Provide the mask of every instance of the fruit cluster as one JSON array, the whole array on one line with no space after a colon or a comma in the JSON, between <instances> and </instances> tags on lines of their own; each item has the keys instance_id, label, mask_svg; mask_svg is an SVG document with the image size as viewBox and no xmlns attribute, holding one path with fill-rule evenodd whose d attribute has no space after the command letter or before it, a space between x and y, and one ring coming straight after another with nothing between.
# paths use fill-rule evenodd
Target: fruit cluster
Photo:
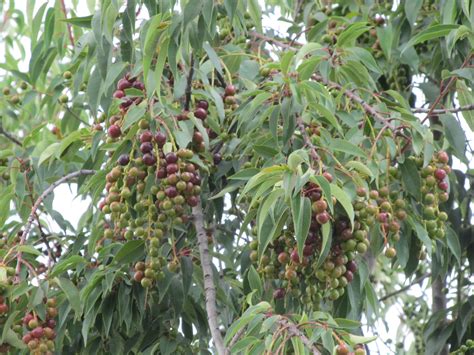
<instances>
[{"instance_id":1,"label":"fruit cluster","mask_svg":"<svg viewBox=\"0 0 474 355\"><path fill-rule=\"evenodd\" d=\"M173 244L174 227L187 223L190 209L198 204L201 180L197 165L191 162L195 153L188 149L176 149L171 138L160 129L161 119L151 123L146 114L139 123L140 131L130 139L130 150L121 154L113 164L115 165L106 176L106 196L99 206L103 213L110 216L104 231L104 239L126 240L139 239L145 240L148 260L136 264L134 279L147 287L162 276L162 268L166 262L160 258L160 247L168 241ZM108 129L109 140L117 141L122 135L121 122L131 104L139 102L140 97L126 98L120 106L121 114L115 116ZM124 100L123 91L132 85L136 88L141 87L139 80L132 80L129 75L119 81L115 96ZM196 117L203 120L207 117L207 102L201 101L195 112ZM179 263L175 252L168 268L174 270ZM203 142L196 142L194 149L201 149Z\"/></svg>"},{"instance_id":2,"label":"fruit cluster","mask_svg":"<svg viewBox=\"0 0 474 355\"><path fill-rule=\"evenodd\" d=\"M447 179L447 175L452 171L448 164L449 160L448 153L441 151L434 156L429 164L421 169L420 173L422 180L421 192L423 197L423 222L428 233L432 239L445 238L445 230L444 226L448 218L447 213L439 210L439 204L445 202L450 198L448 192L449 186Z\"/></svg>"},{"instance_id":3,"label":"fruit cluster","mask_svg":"<svg viewBox=\"0 0 474 355\"><path fill-rule=\"evenodd\" d=\"M56 324L55 318L57 317L58 313L56 306L56 301L54 298L46 299L46 319L43 321L39 319L37 315L29 313L23 318L23 323L26 329L27 330L22 339L29 349L31 354L38 355L46 354L47 355L54 354L55 346L54 340L56 336L55 328Z\"/></svg>"}]
</instances>

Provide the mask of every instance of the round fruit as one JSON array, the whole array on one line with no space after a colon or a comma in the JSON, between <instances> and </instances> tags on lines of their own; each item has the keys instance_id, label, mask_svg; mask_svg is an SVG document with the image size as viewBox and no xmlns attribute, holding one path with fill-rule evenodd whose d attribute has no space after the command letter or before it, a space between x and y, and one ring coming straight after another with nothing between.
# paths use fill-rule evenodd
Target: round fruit
<instances>
[{"instance_id":1,"label":"round fruit","mask_svg":"<svg viewBox=\"0 0 474 355\"><path fill-rule=\"evenodd\" d=\"M225 87L225 96L231 96L235 95L236 91L236 89L234 85L230 84Z\"/></svg>"},{"instance_id":2,"label":"round fruit","mask_svg":"<svg viewBox=\"0 0 474 355\"><path fill-rule=\"evenodd\" d=\"M120 90L124 90L132 87L132 83L130 83L127 79L123 78L119 80L117 84L117 89Z\"/></svg>"},{"instance_id":3,"label":"round fruit","mask_svg":"<svg viewBox=\"0 0 474 355\"><path fill-rule=\"evenodd\" d=\"M449 156L446 152L442 151L440 151L439 153L438 151L437 158L440 163L442 163L447 164L449 161Z\"/></svg>"},{"instance_id":4,"label":"round fruit","mask_svg":"<svg viewBox=\"0 0 474 355\"><path fill-rule=\"evenodd\" d=\"M280 299L284 298L285 294L285 289L283 288L280 288L276 289L273 293L273 297L276 299Z\"/></svg>"},{"instance_id":5,"label":"round fruit","mask_svg":"<svg viewBox=\"0 0 474 355\"><path fill-rule=\"evenodd\" d=\"M336 354L339 355L348 355L349 353L349 349L346 344L339 344L336 348Z\"/></svg>"},{"instance_id":6,"label":"round fruit","mask_svg":"<svg viewBox=\"0 0 474 355\"><path fill-rule=\"evenodd\" d=\"M324 224L328 222L330 218L330 216L327 212L323 212L316 215L316 219L319 224Z\"/></svg>"},{"instance_id":7,"label":"round fruit","mask_svg":"<svg viewBox=\"0 0 474 355\"><path fill-rule=\"evenodd\" d=\"M447 182L445 181L440 181L438 185L439 189L444 190L442 191L447 191L449 186Z\"/></svg>"},{"instance_id":8,"label":"round fruit","mask_svg":"<svg viewBox=\"0 0 474 355\"><path fill-rule=\"evenodd\" d=\"M143 142L140 146L140 150L143 154L152 152L153 148L153 144L151 142L147 141L145 142Z\"/></svg>"},{"instance_id":9,"label":"round fruit","mask_svg":"<svg viewBox=\"0 0 474 355\"><path fill-rule=\"evenodd\" d=\"M121 130L119 126L114 124L115 125L111 125L108 129L108 133L109 137L113 138L117 138L120 137L121 133Z\"/></svg>"},{"instance_id":10,"label":"round fruit","mask_svg":"<svg viewBox=\"0 0 474 355\"><path fill-rule=\"evenodd\" d=\"M144 164L148 166L152 166L156 164L156 159L154 155L149 153L145 153L147 154L144 154L142 160Z\"/></svg>"},{"instance_id":11,"label":"round fruit","mask_svg":"<svg viewBox=\"0 0 474 355\"><path fill-rule=\"evenodd\" d=\"M436 169L436 170L434 174L436 178L437 179L441 181L445 179L447 175L445 170L441 169Z\"/></svg>"},{"instance_id":12,"label":"round fruit","mask_svg":"<svg viewBox=\"0 0 474 355\"><path fill-rule=\"evenodd\" d=\"M177 162L178 161L178 157L175 153L171 152L166 154L165 159L167 163L168 164L172 164Z\"/></svg>"},{"instance_id":13,"label":"round fruit","mask_svg":"<svg viewBox=\"0 0 474 355\"><path fill-rule=\"evenodd\" d=\"M67 103L69 99L67 95L65 94L64 94L59 97L59 101L62 103Z\"/></svg>"},{"instance_id":14,"label":"round fruit","mask_svg":"<svg viewBox=\"0 0 474 355\"><path fill-rule=\"evenodd\" d=\"M312 204L312 208L315 213L321 213L326 211L328 207L327 202L323 200L318 200ZM320 223L323 224L325 223Z\"/></svg>"},{"instance_id":15,"label":"round fruit","mask_svg":"<svg viewBox=\"0 0 474 355\"><path fill-rule=\"evenodd\" d=\"M121 90L117 90L113 93L113 97L117 99L123 99L121 98L125 97L125 92Z\"/></svg>"},{"instance_id":16,"label":"round fruit","mask_svg":"<svg viewBox=\"0 0 474 355\"><path fill-rule=\"evenodd\" d=\"M143 278L141 281L141 283L142 287L147 288L151 287L152 283L152 280L148 278Z\"/></svg>"},{"instance_id":17,"label":"round fruit","mask_svg":"<svg viewBox=\"0 0 474 355\"><path fill-rule=\"evenodd\" d=\"M118 161L117 161L119 165L124 166L128 165L130 161L130 159L129 155L125 154L123 154L119 156Z\"/></svg>"},{"instance_id":18,"label":"round fruit","mask_svg":"<svg viewBox=\"0 0 474 355\"><path fill-rule=\"evenodd\" d=\"M200 100L198 101L196 106L199 108L201 108L205 110L208 110L209 105L207 100Z\"/></svg>"},{"instance_id":19,"label":"round fruit","mask_svg":"<svg viewBox=\"0 0 474 355\"><path fill-rule=\"evenodd\" d=\"M70 80L72 77L72 73L69 71L65 71L63 74L63 78L67 80Z\"/></svg>"},{"instance_id":20,"label":"round fruit","mask_svg":"<svg viewBox=\"0 0 474 355\"><path fill-rule=\"evenodd\" d=\"M390 248L387 248L385 252L385 256L388 258L394 258L396 255L396 249L392 247L388 247Z\"/></svg>"},{"instance_id":21,"label":"round fruit","mask_svg":"<svg viewBox=\"0 0 474 355\"><path fill-rule=\"evenodd\" d=\"M149 131L144 131L140 136L140 141L141 143L150 142L153 140L153 134Z\"/></svg>"},{"instance_id":22,"label":"round fruit","mask_svg":"<svg viewBox=\"0 0 474 355\"><path fill-rule=\"evenodd\" d=\"M40 326L37 327L31 331L31 335L35 338L40 338L44 335L44 331L42 327Z\"/></svg>"},{"instance_id":23,"label":"round fruit","mask_svg":"<svg viewBox=\"0 0 474 355\"><path fill-rule=\"evenodd\" d=\"M205 109L198 107L194 112L194 116L199 119L203 120L207 118L207 114L208 114L206 110Z\"/></svg>"},{"instance_id":24,"label":"round fruit","mask_svg":"<svg viewBox=\"0 0 474 355\"><path fill-rule=\"evenodd\" d=\"M165 134L162 132L160 131L156 133L154 138L156 143L157 143L159 147L163 147L166 142L167 138Z\"/></svg>"}]
</instances>

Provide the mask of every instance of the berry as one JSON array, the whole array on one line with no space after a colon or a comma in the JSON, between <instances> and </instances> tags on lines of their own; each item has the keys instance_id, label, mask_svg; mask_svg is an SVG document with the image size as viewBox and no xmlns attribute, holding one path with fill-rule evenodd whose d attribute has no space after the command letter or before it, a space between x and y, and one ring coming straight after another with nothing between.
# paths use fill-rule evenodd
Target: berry
<instances>
[{"instance_id":1,"label":"berry","mask_svg":"<svg viewBox=\"0 0 474 355\"><path fill-rule=\"evenodd\" d=\"M4 315L4 314L8 313L9 308L7 304L3 303L1 304L0 305L0 315Z\"/></svg>"},{"instance_id":2,"label":"berry","mask_svg":"<svg viewBox=\"0 0 474 355\"><path fill-rule=\"evenodd\" d=\"M336 349L336 354L339 355L348 355L349 353L349 349L346 344L339 344Z\"/></svg>"},{"instance_id":3,"label":"berry","mask_svg":"<svg viewBox=\"0 0 474 355\"><path fill-rule=\"evenodd\" d=\"M287 263L288 263L289 259L289 257L287 253L286 252L282 252L278 255L278 259L277 257L279 263L283 265Z\"/></svg>"},{"instance_id":4,"label":"berry","mask_svg":"<svg viewBox=\"0 0 474 355\"><path fill-rule=\"evenodd\" d=\"M119 126L114 124L115 125L111 125L108 129L108 133L109 137L113 138L117 138L120 137L121 133L121 130Z\"/></svg>"},{"instance_id":5,"label":"berry","mask_svg":"<svg viewBox=\"0 0 474 355\"><path fill-rule=\"evenodd\" d=\"M144 164L148 166L152 166L156 164L156 159L154 155L149 153L145 153L147 154L144 154L142 160Z\"/></svg>"},{"instance_id":6,"label":"berry","mask_svg":"<svg viewBox=\"0 0 474 355\"><path fill-rule=\"evenodd\" d=\"M203 120L206 119L208 113L207 112L205 109L198 107L194 112L194 116L199 119Z\"/></svg>"},{"instance_id":7,"label":"berry","mask_svg":"<svg viewBox=\"0 0 474 355\"><path fill-rule=\"evenodd\" d=\"M231 96L235 95L236 91L236 89L234 85L230 84L225 87L225 96Z\"/></svg>"},{"instance_id":8,"label":"berry","mask_svg":"<svg viewBox=\"0 0 474 355\"><path fill-rule=\"evenodd\" d=\"M172 186L165 188L165 193L167 197L172 198L176 197L178 195L178 191L177 191L176 187Z\"/></svg>"},{"instance_id":9,"label":"berry","mask_svg":"<svg viewBox=\"0 0 474 355\"><path fill-rule=\"evenodd\" d=\"M447 191L449 187L448 183L445 181L441 181L440 183L439 181L438 188L444 191Z\"/></svg>"},{"instance_id":10,"label":"berry","mask_svg":"<svg viewBox=\"0 0 474 355\"><path fill-rule=\"evenodd\" d=\"M67 103L69 99L67 95L65 94L64 94L59 97L59 101L62 103Z\"/></svg>"},{"instance_id":11,"label":"berry","mask_svg":"<svg viewBox=\"0 0 474 355\"><path fill-rule=\"evenodd\" d=\"M153 144L151 142L147 141L148 142L143 142L140 146L140 150L143 154L152 152L153 148Z\"/></svg>"},{"instance_id":12,"label":"berry","mask_svg":"<svg viewBox=\"0 0 474 355\"><path fill-rule=\"evenodd\" d=\"M205 110L208 110L209 105L207 100L199 100L197 103L197 108L201 108Z\"/></svg>"},{"instance_id":13,"label":"berry","mask_svg":"<svg viewBox=\"0 0 474 355\"><path fill-rule=\"evenodd\" d=\"M113 93L113 97L117 99L123 99L121 98L125 97L125 92L121 90L117 90Z\"/></svg>"},{"instance_id":14,"label":"berry","mask_svg":"<svg viewBox=\"0 0 474 355\"><path fill-rule=\"evenodd\" d=\"M193 137L193 141L195 144L199 144L203 142L204 140L202 134L200 132L196 131L195 133L194 131Z\"/></svg>"},{"instance_id":15,"label":"berry","mask_svg":"<svg viewBox=\"0 0 474 355\"><path fill-rule=\"evenodd\" d=\"M120 90L124 90L132 87L132 83L131 83L126 79L123 78L119 80L117 84L117 89Z\"/></svg>"},{"instance_id":16,"label":"berry","mask_svg":"<svg viewBox=\"0 0 474 355\"><path fill-rule=\"evenodd\" d=\"M290 257L291 257L291 260L295 263L300 263L300 259L297 251L296 249L294 250L293 250Z\"/></svg>"},{"instance_id":17,"label":"berry","mask_svg":"<svg viewBox=\"0 0 474 355\"><path fill-rule=\"evenodd\" d=\"M165 134L162 132L160 131L156 133L154 138L156 143L157 143L159 147L163 147L166 142L167 138Z\"/></svg>"},{"instance_id":18,"label":"berry","mask_svg":"<svg viewBox=\"0 0 474 355\"><path fill-rule=\"evenodd\" d=\"M70 80L72 77L72 73L69 71L65 71L63 74L63 78L67 80Z\"/></svg>"},{"instance_id":19,"label":"berry","mask_svg":"<svg viewBox=\"0 0 474 355\"><path fill-rule=\"evenodd\" d=\"M387 248L385 252L385 256L388 258L393 258L395 257L397 253L396 254L396 249L392 247L388 247L390 248Z\"/></svg>"},{"instance_id":20,"label":"berry","mask_svg":"<svg viewBox=\"0 0 474 355\"><path fill-rule=\"evenodd\" d=\"M316 215L316 219L319 224L324 224L328 222L330 218L330 216L327 212L323 212Z\"/></svg>"},{"instance_id":21,"label":"berry","mask_svg":"<svg viewBox=\"0 0 474 355\"><path fill-rule=\"evenodd\" d=\"M213 156L213 161L215 165L217 165L222 161L222 157L220 153L215 153Z\"/></svg>"},{"instance_id":22,"label":"berry","mask_svg":"<svg viewBox=\"0 0 474 355\"><path fill-rule=\"evenodd\" d=\"M133 88L143 91L145 90L145 86L144 83L143 83L139 81L135 81L132 85Z\"/></svg>"},{"instance_id":23,"label":"berry","mask_svg":"<svg viewBox=\"0 0 474 355\"><path fill-rule=\"evenodd\" d=\"M141 143L150 142L153 140L153 134L149 131L144 131L140 136L140 141Z\"/></svg>"},{"instance_id":24,"label":"berry","mask_svg":"<svg viewBox=\"0 0 474 355\"><path fill-rule=\"evenodd\" d=\"M28 323L28 328L32 329L36 329L34 328L38 327L38 320L33 318L34 319L31 319Z\"/></svg>"},{"instance_id":25,"label":"berry","mask_svg":"<svg viewBox=\"0 0 474 355\"><path fill-rule=\"evenodd\" d=\"M165 159L168 165L169 164L176 163L178 161L178 157L175 153L171 152L166 154Z\"/></svg>"},{"instance_id":26,"label":"berry","mask_svg":"<svg viewBox=\"0 0 474 355\"><path fill-rule=\"evenodd\" d=\"M35 338L40 338L44 335L44 331L42 327L40 326L37 327L31 331L31 335Z\"/></svg>"},{"instance_id":27,"label":"berry","mask_svg":"<svg viewBox=\"0 0 474 355\"><path fill-rule=\"evenodd\" d=\"M445 179L447 175L445 170L441 169L436 169L436 170L434 174L436 178L437 179L441 181Z\"/></svg>"},{"instance_id":28,"label":"berry","mask_svg":"<svg viewBox=\"0 0 474 355\"><path fill-rule=\"evenodd\" d=\"M143 278L141 281L141 283L142 287L147 288L151 287L152 283L152 280L148 278Z\"/></svg>"},{"instance_id":29,"label":"berry","mask_svg":"<svg viewBox=\"0 0 474 355\"><path fill-rule=\"evenodd\" d=\"M128 165L130 161L130 159L129 155L125 154L121 154L123 155L120 155L117 161L119 165L124 166Z\"/></svg>"},{"instance_id":30,"label":"berry","mask_svg":"<svg viewBox=\"0 0 474 355\"><path fill-rule=\"evenodd\" d=\"M328 207L327 202L323 200L318 200L312 204L312 208L315 213L321 213L326 211ZM323 224L325 223L320 223Z\"/></svg>"},{"instance_id":31,"label":"berry","mask_svg":"<svg viewBox=\"0 0 474 355\"><path fill-rule=\"evenodd\" d=\"M333 180L333 176L328 172L324 172L322 175L327 181L331 183Z\"/></svg>"},{"instance_id":32,"label":"berry","mask_svg":"<svg viewBox=\"0 0 474 355\"><path fill-rule=\"evenodd\" d=\"M449 161L449 155L444 151L440 151L439 153L438 151L437 158L440 163L442 163L447 164Z\"/></svg>"},{"instance_id":33,"label":"berry","mask_svg":"<svg viewBox=\"0 0 474 355\"><path fill-rule=\"evenodd\" d=\"M285 294L285 289L283 288L280 288L276 289L273 293L273 297L276 299L280 299L284 298Z\"/></svg>"},{"instance_id":34,"label":"berry","mask_svg":"<svg viewBox=\"0 0 474 355\"><path fill-rule=\"evenodd\" d=\"M28 344L32 339L33 341L33 339L30 333L25 334L22 338L22 341L26 344Z\"/></svg>"}]
</instances>

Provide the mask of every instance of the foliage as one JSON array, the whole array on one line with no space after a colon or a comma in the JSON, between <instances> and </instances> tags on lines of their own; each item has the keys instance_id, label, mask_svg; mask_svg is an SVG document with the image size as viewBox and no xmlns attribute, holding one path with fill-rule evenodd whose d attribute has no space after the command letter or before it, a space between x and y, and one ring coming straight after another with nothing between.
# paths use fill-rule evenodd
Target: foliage
<instances>
[{"instance_id":1,"label":"foliage","mask_svg":"<svg viewBox=\"0 0 474 355\"><path fill-rule=\"evenodd\" d=\"M471 274L474 267L474 250L471 208L473 172L469 165L472 154L464 126L474 130L472 49L474 2L407 0L395 5L391 2L315 1L195 1L111 0L86 2L89 15L82 15L85 2L73 1L70 10L59 0L37 5L31 0L24 12L13 2L1 3L4 62L0 64L2 79L0 101L0 222L1 242L0 287L1 351L13 353L148 354L235 353L362 354L393 303L404 304L399 338L386 345L398 353L447 353L465 353L472 347L474 306ZM90 206L78 219L77 227L53 209L53 189L61 183L74 183ZM262 16L279 12L289 27L284 36L262 25ZM404 291L428 278L433 302L415 298ZM416 336L411 348L403 348L408 330ZM59 227L50 227L46 215ZM420 89L425 99L420 107ZM364 335L362 324L370 326Z\"/></svg>"}]
</instances>

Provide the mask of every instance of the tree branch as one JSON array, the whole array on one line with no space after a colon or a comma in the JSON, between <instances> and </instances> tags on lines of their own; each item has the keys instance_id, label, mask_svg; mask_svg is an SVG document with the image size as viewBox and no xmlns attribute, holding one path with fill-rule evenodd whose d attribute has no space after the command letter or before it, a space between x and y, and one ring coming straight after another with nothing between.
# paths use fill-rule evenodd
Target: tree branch
<instances>
[{"instance_id":1,"label":"tree branch","mask_svg":"<svg viewBox=\"0 0 474 355\"><path fill-rule=\"evenodd\" d=\"M397 295L406 291L414 285L419 283L425 279L431 276L431 273L427 273L415 279L414 281L398 290L395 291L384 296L379 299L379 303L380 302L387 300L387 299Z\"/></svg>"},{"instance_id":2,"label":"tree branch","mask_svg":"<svg viewBox=\"0 0 474 355\"><path fill-rule=\"evenodd\" d=\"M205 298L208 321L211 334L214 343L217 350L217 355L224 355L228 353L225 347L218 325L218 318L216 304L216 289L213 280L213 274L211 265L211 261L209 253L208 240L207 234L204 225L204 218L201 204L199 204L192 209L200 254L201 266L203 273Z\"/></svg>"},{"instance_id":3,"label":"tree branch","mask_svg":"<svg viewBox=\"0 0 474 355\"><path fill-rule=\"evenodd\" d=\"M22 147L22 143L16 138L11 134L3 129L3 128L0 124L0 134L4 136L9 140L19 146Z\"/></svg>"},{"instance_id":4,"label":"tree branch","mask_svg":"<svg viewBox=\"0 0 474 355\"><path fill-rule=\"evenodd\" d=\"M185 100L184 109L189 112L191 98L192 86L192 80L194 72L194 57L192 53L189 55L191 56L190 63L189 73L188 73L186 89L185 94Z\"/></svg>"},{"instance_id":5,"label":"tree branch","mask_svg":"<svg viewBox=\"0 0 474 355\"><path fill-rule=\"evenodd\" d=\"M445 281L440 275L433 280L432 287L432 314L442 311L446 311L447 303L446 296L443 290L445 286ZM449 352L447 344L445 343L440 350L439 355L448 355ZM446 314L443 314L442 320L442 327L446 326L447 321Z\"/></svg>"},{"instance_id":6,"label":"tree branch","mask_svg":"<svg viewBox=\"0 0 474 355\"><path fill-rule=\"evenodd\" d=\"M474 104L469 104L471 105L462 106L450 109L434 109L416 108L412 109L413 114L414 113L429 113L431 109L431 114L455 113L457 113L463 111L467 111L474 110Z\"/></svg>"},{"instance_id":7,"label":"tree branch","mask_svg":"<svg viewBox=\"0 0 474 355\"><path fill-rule=\"evenodd\" d=\"M67 27L70 41L73 47L74 47L74 37L73 39L71 24L69 23L67 23ZM60 0L61 8L66 20L67 20L67 12L64 0Z\"/></svg>"},{"instance_id":8,"label":"tree branch","mask_svg":"<svg viewBox=\"0 0 474 355\"><path fill-rule=\"evenodd\" d=\"M32 208L26 224L24 228L18 246L24 245L31 230L32 225L35 218L36 212L43 201L56 187L69 180L76 177L84 175L91 175L96 172L93 170L78 170L80 171L73 172L61 178L49 186L37 199ZM18 250L17 254L16 277L16 281L20 280L19 279L19 274L21 269L22 257L22 252Z\"/></svg>"},{"instance_id":9,"label":"tree branch","mask_svg":"<svg viewBox=\"0 0 474 355\"><path fill-rule=\"evenodd\" d=\"M299 330L297 326L291 322L284 318L282 318L277 321L282 327L286 327L288 329L288 333L289 335L298 337L303 343L311 352L314 355L321 355L320 351L316 348L311 340L307 338L305 334Z\"/></svg>"}]
</instances>

